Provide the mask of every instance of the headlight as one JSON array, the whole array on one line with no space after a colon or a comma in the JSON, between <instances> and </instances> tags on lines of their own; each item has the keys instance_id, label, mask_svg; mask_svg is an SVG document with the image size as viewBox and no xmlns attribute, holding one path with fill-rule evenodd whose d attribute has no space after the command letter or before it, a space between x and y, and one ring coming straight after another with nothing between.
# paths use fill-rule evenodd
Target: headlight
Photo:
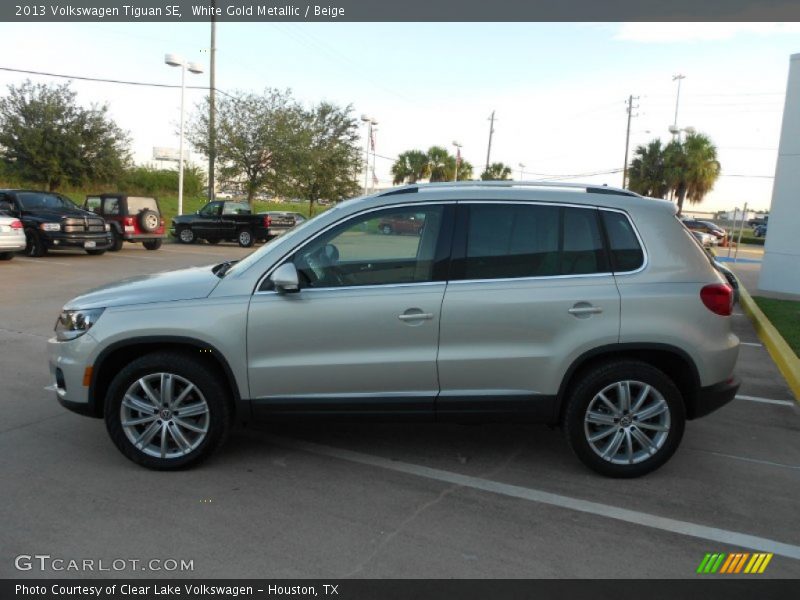
<instances>
[{"instance_id":1,"label":"headlight","mask_svg":"<svg viewBox=\"0 0 800 600\"><path fill-rule=\"evenodd\" d=\"M39 228L43 231L60 231L61 229L61 224L57 223L42 223Z\"/></svg>"},{"instance_id":2,"label":"headlight","mask_svg":"<svg viewBox=\"0 0 800 600\"><path fill-rule=\"evenodd\" d=\"M105 230L106 232L110 232L111 231L111 227L110 224L106 223L105 226Z\"/></svg>"},{"instance_id":3,"label":"headlight","mask_svg":"<svg viewBox=\"0 0 800 600\"><path fill-rule=\"evenodd\" d=\"M100 317L104 311L104 307L84 310L63 310L56 323L55 328L57 339L61 341L66 341L75 339L88 331Z\"/></svg>"}]
</instances>

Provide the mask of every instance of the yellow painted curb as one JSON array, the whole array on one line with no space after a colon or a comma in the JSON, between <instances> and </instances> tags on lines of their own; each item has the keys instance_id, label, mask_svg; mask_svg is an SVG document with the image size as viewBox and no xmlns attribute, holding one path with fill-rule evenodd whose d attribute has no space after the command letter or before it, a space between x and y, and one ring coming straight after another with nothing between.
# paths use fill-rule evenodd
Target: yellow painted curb
<instances>
[{"instance_id":1,"label":"yellow painted curb","mask_svg":"<svg viewBox=\"0 0 800 600\"><path fill-rule=\"evenodd\" d=\"M798 402L800 402L800 359L761 310L743 286L739 285L740 305L748 315L753 323L757 333L784 377Z\"/></svg>"}]
</instances>

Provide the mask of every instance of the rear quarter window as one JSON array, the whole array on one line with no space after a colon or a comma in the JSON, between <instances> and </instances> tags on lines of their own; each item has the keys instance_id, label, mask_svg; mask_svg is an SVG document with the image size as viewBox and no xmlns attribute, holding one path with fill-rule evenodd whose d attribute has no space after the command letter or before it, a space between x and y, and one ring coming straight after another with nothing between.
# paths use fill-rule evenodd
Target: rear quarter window
<instances>
[{"instance_id":1,"label":"rear quarter window","mask_svg":"<svg viewBox=\"0 0 800 600\"><path fill-rule=\"evenodd\" d=\"M609 254L614 272L628 272L638 270L644 263L644 252L640 244L631 222L625 214L611 211L601 210L603 221L609 241Z\"/></svg>"},{"instance_id":2,"label":"rear quarter window","mask_svg":"<svg viewBox=\"0 0 800 600\"><path fill-rule=\"evenodd\" d=\"M144 197L131 197L127 197L128 213L134 215L146 210L151 210L158 213L158 208L156 200L154 198Z\"/></svg>"}]
</instances>

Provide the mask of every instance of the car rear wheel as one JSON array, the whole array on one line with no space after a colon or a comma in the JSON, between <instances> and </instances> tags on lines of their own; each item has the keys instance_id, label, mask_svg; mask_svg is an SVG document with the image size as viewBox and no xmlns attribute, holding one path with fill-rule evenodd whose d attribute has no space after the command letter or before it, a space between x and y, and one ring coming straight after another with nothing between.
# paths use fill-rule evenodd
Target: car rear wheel
<instances>
[{"instance_id":1,"label":"car rear wheel","mask_svg":"<svg viewBox=\"0 0 800 600\"><path fill-rule=\"evenodd\" d=\"M0 253L0 261L7 261L13 259L14 255L14 253L10 252L2 252L4 253Z\"/></svg>"},{"instance_id":2,"label":"car rear wheel","mask_svg":"<svg viewBox=\"0 0 800 600\"><path fill-rule=\"evenodd\" d=\"M633 360L604 363L583 374L568 396L563 425L569 445L581 461L591 469L606 476L622 478L637 477L653 471L663 465L677 449L684 431L685 413L681 394L673 382L661 371L645 363Z\"/></svg>"},{"instance_id":3,"label":"car rear wheel","mask_svg":"<svg viewBox=\"0 0 800 600\"><path fill-rule=\"evenodd\" d=\"M117 230L112 228L112 244L108 251L117 252L121 250L123 246L123 239L121 235Z\"/></svg>"},{"instance_id":4,"label":"car rear wheel","mask_svg":"<svg viewBox=\"0 0 800 600\"><path fill-rule=\"evenodd\" d=\"M194 233L191 229L187 227L183 227L178 230L178 238L179 242L186 244L194 243L196 238Z\"/></svg>"},{"instance_id":5,"label":"car rear wheel","mask_svg":"<svg viewBox=\"0 0 800 600\"><path fill-rule=\"evenodd\" d=\"M242 229L238 232L237 239L238 243L240 247L248 248L253 246L255 241L252 232L248 229Z\"/></svg>"},{"instance_id":6,"label":"car rear wheel","mask_svg":"<svg viewBox=\"0 0 800 600\"><path fill-rule=\"evenodd\" d=\"M145 467L158 470L171 470L191 466L205 459L223 443L227 435L231 421L229 393L206 363L182 353L163 352L146 355L133 361L114 378L109 389L105 411L106 427L114 443L127 458Z\"/></svg>"},{"instance_id":7,"label":"car rear wheel","mask_svg":"<svg viewBox=\"0 0 800 600\"><path fill-rule=\"evenodd\" d=\"M26 241L25 255L32 257L41 257L47 255L47 248L44 243L39 232L33 229L25 229Z\"/></svg>"},{"instance_id":8,"label":"car rear wheel","mask_svg":"<svg viewBox=\"0 0 800 600\"><path fill-rule=\"evenodd\" d=\"M386 224L381 227L381 232L386 235L390 235L393 231L392 227L390 225Z\"/></svg>"},{"instance_id":9,"label":"car rear wheel","mask_svg":"<svg viewBox=\"0 0 800 600\"><path fill-rule=\"evenodd\" d=\"M148 240L143 242L144 248L148 250L158 250L162 245L162 239L156 239L154 240Z\"/></svg>"}]
</instances>

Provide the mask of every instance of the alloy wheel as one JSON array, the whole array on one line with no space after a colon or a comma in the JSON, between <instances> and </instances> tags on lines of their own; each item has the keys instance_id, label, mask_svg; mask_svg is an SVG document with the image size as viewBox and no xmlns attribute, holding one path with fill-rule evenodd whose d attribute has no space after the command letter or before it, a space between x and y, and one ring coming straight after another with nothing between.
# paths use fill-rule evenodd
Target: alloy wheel
<instances>
[{"instance_id":1,"label":"alloy wheel","mask_svg":"<svg viewBox=\"0 0 800 600\"><path fill-rule=\"evenodd\" d=\"M671 420L670 408L664 396L652 386L643 382L630 380L624 380L610 384L597 393L589 403L584 418L584 434L589 445L594 452L603 459L614 464L628 465L641 463L656 454L664 445L669 435Z\"/></svg>"},{"instance_id":2,"label":"alloy wheel","mask_svg":"<svg viewBox=\"0 0 800 600\"><path fill-rule=\"evenodd\" d=\"M157 458L168 459L182 457L197 449L207 436L210 424L210 413L208 403L199 388L187 379L176 374L161 372L146 375L136 380L128 387L120 406L120 420L124 433L133 446L145 454Z\"/></svg>"}]
</instances>

